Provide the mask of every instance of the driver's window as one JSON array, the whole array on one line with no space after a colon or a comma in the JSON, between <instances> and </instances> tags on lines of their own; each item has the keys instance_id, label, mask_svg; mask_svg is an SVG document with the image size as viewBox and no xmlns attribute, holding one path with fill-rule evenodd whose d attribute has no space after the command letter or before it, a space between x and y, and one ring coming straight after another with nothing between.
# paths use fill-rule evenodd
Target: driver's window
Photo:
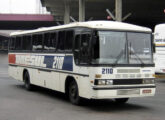
<instances>
[{"instance_id":1,"label":"driver's window","mask_svg":"<svg viewBox=\"0 0 165 120\"><path fill-rule=\"evenodd\" d=\"M80 52L79 53L80 49L79 51L80 46L81 34L80 36L79 34L75 36L74 47L74 53L75 63L78 64L79 64Z\"/></svg>"},{"instance_id":2,"label":"driver's window","mask_svg":"<svg viewBox=\"0 0 165 120\"><path fill-rule=\"evenodd\" d=\"M89 60L89 55L90 51L89 47L90 49L89 45L91 37L91 35L89 34L82 34L81 37L80 50L81 53L80 56L81 54L80 59L80 64L87 64Z\"/></svg>"},{"instance_id":3,"label":"driver's window","mask_svg":"<svg viewBox=\"0 0 165 120\"><path fill-rule=\"evenodd\" d=\"M74 46L74 58L75 62L77 65L82 64L80 65L85 65L89 63L90 55L90 44L89 44L91 40L92 32L92 30L87 28L76 28L75 31Z\"/></svg>"}]
</instances>

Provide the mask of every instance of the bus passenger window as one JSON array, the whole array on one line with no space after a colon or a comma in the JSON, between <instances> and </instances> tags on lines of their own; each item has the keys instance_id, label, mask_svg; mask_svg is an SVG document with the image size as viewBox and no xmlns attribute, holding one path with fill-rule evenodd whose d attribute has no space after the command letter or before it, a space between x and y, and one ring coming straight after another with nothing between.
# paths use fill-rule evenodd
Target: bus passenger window
<instances>
[{"instance_id":1,"label":"bus passenger window","mask_svg":"<svg viewBox=\"0 0 165 120\"><path fill-rule=\"evenodd\" d=\"M40 50L42 50L42 43L43 39L42 35L34 35L32 41L32 45L33 51Z\"/></svg>"},{"instance_id":2,"label":"bus passenger window","mask_svg":"<svg viewBox=\"0 0 165 120\"><path fill-rule=\"evenodd\" d=\"M16 38L14 37L10 39L9 50L15 50L15 46Z\"/></svg>"},{"instance_id":3,"label":"bus passenger window","mask_svg":"<svg viewBox=\"0 0 165 120\"><path fill-rule=\"evenodd\" d=\"M49 42L50 46L50 50L53 51L51 50L55 51L56 49L57 42L56 44L57 40L57 36L56 33L51 33L50 40L50 44Z\"/></svg>"},{"instance_id":4,"label":"bus passenger window","mask_svg":"<svg viewBox=\"0 0 165 120\"><path fill-rule=\"evenodd\" d=\"M23 45L22 43L23 47L22 46L23 50L28 51L26 50L31 50L31 43L32 41L31 36L23 36Z\"/></svg>"},{"instance_id":5,"label":"bus passenger window","mask_svg":"<svg viewBox=\"0 0 165 120\"><path fill-rule=\"evenodd\" d=\"M56 44L56 33L46 33L44 36L44 51L55 51L56 47L55 48Z\"/></svg>"},{"instance_id":6,"label":"bus passenger window","mask_svg":"<svg viewBox=\"0 0 165 120\"><path fill-rule=\"evenodd\" d=\"M64 52L64 47L65 35L65 31L60 31L58 34L58 44L57 48L59 52Z\"/></svg>"},{"instance_id":7,"label":"bus passenger window","mask_svg":"<svg viewBox=\"0 0 165 120\"><path fill-rule=\"evenodd\" d=\"M66 37L65 42L65 51L67 52L71 52L72 51L72 47L74 35L74 32L72 31L66 31L66 35L65 39Z\"/></svg>"},{"instance_id":8,"label":"bus passenger window","mask_svg":"<svg viewBox=\"0 0 165 120\"><path fill-rule=\"evenodd\" d=\"M46 33L45 35L44 33L44 51L48 51L49 49L49 43L50 37L50 33Z\"/></svg>"},{"instance_id":9,"label":"bus passenger window","mask_svg":"<svg viewBox=\"0 0 165 120\"><path fill-rule=\"evenodd\" d=\"M21 40L22 42L22 37L16 37L15 50L21 50L22 48L22 43Z\"/></svg>"}]
</instances>

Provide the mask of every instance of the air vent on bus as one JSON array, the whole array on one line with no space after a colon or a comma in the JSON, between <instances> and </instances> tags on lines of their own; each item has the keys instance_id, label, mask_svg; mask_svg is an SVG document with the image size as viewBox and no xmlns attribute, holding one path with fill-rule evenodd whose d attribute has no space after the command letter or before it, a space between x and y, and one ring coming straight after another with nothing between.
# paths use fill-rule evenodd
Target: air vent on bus
<instances>
[{"instance_id":1,"label":"air vent on bus","mask_svg":"<svg viewBox=\"0 0 165 120\"><path fill-rule=\"evenodd\" d=\"M140 73L140 69L119 69L118 68L117 73Z\"/></svg>"}]
</instances>

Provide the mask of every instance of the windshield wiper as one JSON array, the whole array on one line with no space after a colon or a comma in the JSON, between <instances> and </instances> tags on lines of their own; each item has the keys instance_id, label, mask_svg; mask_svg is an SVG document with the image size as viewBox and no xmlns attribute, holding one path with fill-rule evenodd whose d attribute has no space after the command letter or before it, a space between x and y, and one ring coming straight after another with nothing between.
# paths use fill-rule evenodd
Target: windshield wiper
<instances>
[{"instance_id":1,"label":"windshield wiper","mask_svg":"<svg viewBox=\"0 0 165 120\"><path fill-rule=\"evenodd\" d=\"M126 49L126 45L125 43L125 48L121 50L120 54L118 55L115 61L113 66L116 66L118 62L122 56L124 52Z\"/></svg>"},{"instance_id":2,"label":"windshield wiper","mask_svg":"<svg viewBox=\"0 0 165 120\"><path fill-rule=\"evenodd\" d=\"M119 55L118 55L116 60L115 61L113 66L116 66L118 62L122 56L124 52L124 50L122 50Z\"/></svg>"},{"instance_id":3,"label":"windshield wiper","mask_svg":"<svg viewBox=\"0 0 165 120\"><path fill-rule=\"evenodd\" d=\"M141 58L137 55L137 52L136 54L134 50L131 50L132 47L130 42L130 53L129 51L130 54L129 55L130 57L132 52L134 56L135 55L137 59L138 57L138 59L141 63L142 67L143 66L145 65Z\"/></svg>"}]
</instances>

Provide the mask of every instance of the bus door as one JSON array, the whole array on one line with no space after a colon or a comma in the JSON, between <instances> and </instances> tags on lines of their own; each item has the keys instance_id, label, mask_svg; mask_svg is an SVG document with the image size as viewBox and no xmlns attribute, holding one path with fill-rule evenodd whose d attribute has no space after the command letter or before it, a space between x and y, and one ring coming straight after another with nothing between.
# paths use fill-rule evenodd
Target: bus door
<instances>
[{"instance_id":1,"label":"bus door","mask_svg":"<svg viewBox=\"0 0 165 120\"><path fill-rule=\"evenodd\" d=\"M74 45L74 51L75 63L80 65L84 65L89 64L90 56L90 46L91 34L78 34L77 36L76 34Z\"/></svg>"},{"instance_id":2,"label":"bus door","mask_svg":"<svg viewBox=\"0 0 165 120\"><path fill-rule=\"evenodd\" d=\"M74 47L74 59L77 66L78 64L79 68L77 71L81 73L82 73L82 71L87 73L88 75L88 72L87 67L84 66L87 66L89 64L90 60L90 49L91 33L89 32L83 32L85 33L78 34L75 36Z\"/></svg>"}]
</instances>

